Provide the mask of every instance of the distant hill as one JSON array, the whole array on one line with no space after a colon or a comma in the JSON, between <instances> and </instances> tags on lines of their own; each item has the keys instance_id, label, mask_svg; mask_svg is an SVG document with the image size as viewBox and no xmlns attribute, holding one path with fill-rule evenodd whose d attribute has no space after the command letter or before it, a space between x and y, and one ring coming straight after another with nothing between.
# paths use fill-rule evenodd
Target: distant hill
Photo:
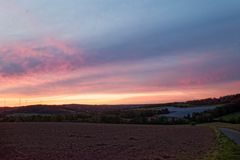
<instances>
[{"instance_id":1,"label":"distant hill","mask_svg":"<svg viewBox=\"0 0 240 160\"><path fill-rule=\"evenodd\" d=\"M237 102L240 102L240 94L234 94L236 95L231 95L225 96L218 98L210 98L198 100L189 101L185 102L177 102L161 104L156 104L134 105L91 105L77 104L55 105L34 105L18 107L0 107L0 114L2 115L23 114L30 114L45 115L43 114L50 115L65 115L72 114L87 113L92 112L90 113L98 112L113 111L130 109L139 108L157 107L170 106L172 105L182 107L187 107L203 105L210 105L225 104Z\"/></svg>"},{"instance_id":2,"label":"distant hill","mask_svg":"<svg viewBox=\"0 0 240 160\"><path fill-rule=\"evenodd\" d=\"M220 104L224 104L231 103L240 102L240 94L236 94L234 95L229 95L218 98L210 98L198 100L188 101L184 103L195 105L209 105Z\"/></svg>"},{"instance_id":3,"label":"distant hill","mask_svg":"<svg viewBox=\"0 0 240 160\"><path fill-rule=\"evenodd\" d=\"M142 107L148 108L148 107L152 108L157 107L174 106L181 107L192 107L196 106L211 105L217 105L233 103L240 103L240 94L233 94L235 95L230 95L224 96L217 98L208 98L204 99L194 100L183 102L175 102L160 104L147 104Z\"/></svg>"},{"instance_id":4,"label":"distant hill","mask_svg":"<svg viewBox=\"0 0 240 160\"><path fill-rule=\"evenodd\" d=\"M18 107L5 107L1 108L0 106L0 114L4 115L17 114L21 113L26 114L51 114L74 114L92 112L97 112L110 111L122 109L126 109L130 107L132 108L140 106L138 105L96 105L92 105L74 104L69 104L65 105L34 105Z\"/></svg>"}]
</instances>

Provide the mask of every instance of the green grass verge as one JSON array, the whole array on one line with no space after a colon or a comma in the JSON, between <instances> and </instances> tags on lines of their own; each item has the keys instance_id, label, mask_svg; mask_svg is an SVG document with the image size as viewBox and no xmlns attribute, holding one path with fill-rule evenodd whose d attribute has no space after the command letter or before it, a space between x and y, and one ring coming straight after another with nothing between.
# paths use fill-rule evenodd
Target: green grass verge
<instances>
[{"instance_id":1,"label":"green grass verge","mask_svg":"<svg viewBox=\"0 0 240 160\"><path fill-rule=\"evenodd\" d=\"M236 113L229 114L218 118L217 119L217 120L230 121L235 120L239 120L240 118L240 112Z\"/></svg>"},{"instance_id":2,"label":"green grass verge","mask_svg":"<svg viewBox=\"0 0 240 160\"><path fill-rule=\"evenodd\" d=\"M240 160L240 146L236 144L231 140L228 138L222 133L218 130L218 127L222 126L219 123L217 126L213 124L211 124L208 126L215 130L216 136L216 145L213 151L212 151L202 160ZM223 127L225 127L224 124Z\"/></svg>"}]
</instances>

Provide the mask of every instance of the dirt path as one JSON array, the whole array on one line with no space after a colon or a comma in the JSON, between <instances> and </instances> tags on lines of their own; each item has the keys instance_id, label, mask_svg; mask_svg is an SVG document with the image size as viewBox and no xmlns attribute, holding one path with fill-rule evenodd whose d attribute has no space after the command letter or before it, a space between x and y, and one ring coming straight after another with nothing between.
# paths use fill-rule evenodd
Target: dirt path
<instances>
[{"instance_id":1,"label":"dirt path","mask_svg":"<svg viewBox=\"0 0 240 160\"><path fill-rule=\"evenodd\" d=\"M237 131L232 129L226 128L220 128L220 131L224 134L229 138L235 142L236 144L240 145L240 132Z\"/></svg>"}]
</instances>

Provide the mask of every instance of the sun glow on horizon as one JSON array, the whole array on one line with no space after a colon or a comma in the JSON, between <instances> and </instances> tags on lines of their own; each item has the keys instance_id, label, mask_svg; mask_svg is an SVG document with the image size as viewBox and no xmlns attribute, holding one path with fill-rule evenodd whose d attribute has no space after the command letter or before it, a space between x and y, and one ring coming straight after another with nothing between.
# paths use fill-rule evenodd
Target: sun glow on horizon
<instances>
[{"instance_id":1,"label":"sun glow on horizon","mask_svg":"<svg viewBox=\"0 0 240 160\"><path fill-rule=\"evenodd\" d=\"M143 93L117 94L92 94L74 95L70 95L50 96L45 97L27 98L4 98L2 103L5 103L2 105L9 106L20 106L24 105L43 104L70 104L74 103L79 104L90 104L94 105L103 104L129 104L128 100L129 98L148 97L165 97L165 98L169 96L179 96L184 94L180 92L154 92L152 93ZM135 100L136 105L137 104L137 100ZM134 102L129 102L132 103Z\"/></svg>"},{"instance_id":2,"label":"sun glow on horizon","mask_svg":"<svg viewBox=\"0 0 240 160\"><path fill-rule=\"evenodd\" d=\"M123 93L91 94L80 94L51 96L31 97L4 98L3 97L1 103L0 101L0 106L4 107L5 106L10 107L23 106L39 104L53 105L70 104L80 104L99 105L103 105L101 104L107 105L130 104L147 104L162 103L175 102L179 102L198 99L211 98L219 97L224 96L230 94L234 94L238 93L238 88L234 91L229 90L225 90L225 92L219 92L213 89L203 90L198 90L186 89L183 91L168 91L156 92L134 93Z\"/></svg>"}]
</instances>

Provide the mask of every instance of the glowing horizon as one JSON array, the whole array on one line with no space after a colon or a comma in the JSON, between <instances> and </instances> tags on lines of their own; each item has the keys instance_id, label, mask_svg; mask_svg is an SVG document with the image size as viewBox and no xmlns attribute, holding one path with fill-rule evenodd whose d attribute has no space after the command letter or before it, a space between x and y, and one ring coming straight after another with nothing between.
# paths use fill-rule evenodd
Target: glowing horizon
<instances>
[{"instance_id":1,"label":"glowing horizon","mask_svg":"<svg viewBox=\"0 0 240 160\"><path fill-rule=\"evenodd\" d=\"M181 2L174 0L170 2L154 0L150 1L112 1L104 0L100 2L96 0L89 1L85 0L74 1L54 0L50 1L24 0L20 1L14 0L0 1L0 18L1 22L0 37L0 106L14 106L36 104L67 104L71 103L88 104L127 104L160 103L191 100L202 98L217 97L231 94L240 93L240 76L239 72L240 64L240 30L240 2L236 0L229 2L218 0L207 2L185 0Z\"/></svg>"}]
</instances>

